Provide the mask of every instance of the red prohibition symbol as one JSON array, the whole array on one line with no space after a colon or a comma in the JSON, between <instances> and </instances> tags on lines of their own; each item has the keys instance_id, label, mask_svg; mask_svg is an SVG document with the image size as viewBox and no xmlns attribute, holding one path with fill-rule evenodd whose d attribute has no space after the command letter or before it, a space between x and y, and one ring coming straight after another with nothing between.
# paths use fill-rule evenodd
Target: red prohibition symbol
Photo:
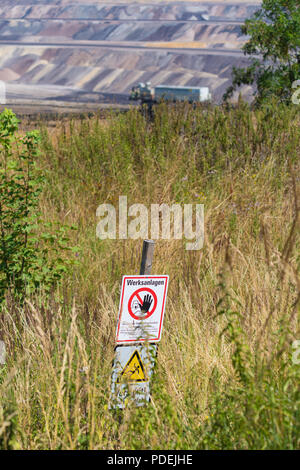
<instances>
[{"instance_id":1,"label":"red prohibition symbol","mask_svg":"<svg viewBox=\"0 0 300 470\"><path fill-rule=\"evenodd\" d=\"M128 311L132 318L136 319L137 320L144 320L148 318L154 313L157 306L157 296L155 292L151 289L146 287L142 287L134 292L133 293L129 299L128 304ZM148 312L143 315L141 314L137 315L133 312L132 308L132 304L135 297L136 297L139 304L143 306L143 301L140 295L139 296L140 292L148 292L153 298L153 304L152 308Z\"/></svg>"}]
</instances>

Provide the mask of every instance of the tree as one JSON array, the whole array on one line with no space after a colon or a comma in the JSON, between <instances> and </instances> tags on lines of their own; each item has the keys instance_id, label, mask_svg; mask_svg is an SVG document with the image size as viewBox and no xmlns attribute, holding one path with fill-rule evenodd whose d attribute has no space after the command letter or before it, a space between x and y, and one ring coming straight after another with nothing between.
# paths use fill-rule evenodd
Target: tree
<instances>
[{"instance_id":1,"label":"tree","mask_svg":"<svg viewBox=\"0 0 300 470\"><path fill-rule=\"evenodd\" d=\"M255 103L260 104L275 96L281 102L291 102L293 93L295 93L295 81L300 78L300 0L263 0L261 8L251 18L246 20L242 28L242 33L250 37L243 47L244 54L251 56L251 64L246 68L239 68L233 67L233 79L232 84L225 93L224 97L225 101L232 96L234 91L243 84L256 85L255 96Z\"/></svg>"}]
</instances>

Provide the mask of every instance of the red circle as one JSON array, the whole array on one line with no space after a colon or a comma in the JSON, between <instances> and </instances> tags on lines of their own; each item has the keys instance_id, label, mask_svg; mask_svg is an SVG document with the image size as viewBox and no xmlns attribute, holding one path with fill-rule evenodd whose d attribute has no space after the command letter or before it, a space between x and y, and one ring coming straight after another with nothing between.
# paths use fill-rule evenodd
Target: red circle
<instances>
[{"instance_id":1,"label":"red circle","mask_svg":"<svg viewBox=\"0 0 300 470\"><path fill-rule=\"evenodd\" d=\"M154 312L156 308L157 304L157 298L156 294L152 289L145 287L144 287L137 290L133 293L129 299L128 304L128 311L129 313L134 319L139 320L144 320L150 317ZM132 311L131 306L132 301L135 295L142 291L145 291L150 293L153 297L154 301L153 307L145 316L141 317L136 316Z\"/></svg>"}]
</instances>

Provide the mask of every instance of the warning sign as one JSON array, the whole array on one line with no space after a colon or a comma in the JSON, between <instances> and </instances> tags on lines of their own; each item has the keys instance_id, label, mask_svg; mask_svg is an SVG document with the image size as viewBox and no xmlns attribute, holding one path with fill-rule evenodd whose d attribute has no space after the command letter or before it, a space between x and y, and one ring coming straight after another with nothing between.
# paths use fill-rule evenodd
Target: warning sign
<instances>
[{"instance_id":1,"label":"warning sign","mask_svg":"<svg viewBox=\"0 0 300 470\"><path fill-rule=\"evenodd\" d=\"M133 292L133 293L129 299L128 304L128 311L132 318L139 320L146 319L150 317L154 313L157 306L157 295L152 289L148 288L141 288Z\"/></svg>"},{"instance_id":2,"label":"warning sign","mask_svg":"<svg viewBox=\"0 0 300 470\"><path fill-rule=\"evenodd\" d=\"M160 341L162 328L168 284L168 275L141 276L123 276L119 312L119 318L117 327L116 340L117 343L144 342L142 341L156 342Z\"/></svg>"},{"instance_id":3,"label":"warning sign","mask_svg":"<svg viewBox=\"0 0 300 470\"><path fill-rule=\"evenodd\" d=\"M118 379L118 382L124 381L129 382L146 382L149 380L146 376L145 370L138 350L135 350L124 368L121 373Z\"/></svg>"},{"instance_id":4,"label":"warning sign","mask_svg":"<svg viewBox=\"0 0 300 470\"><path fill-rule=\"evenodd\" d=\"M113 368L111 387L110 408L125 408L127 401L133 401L136 406L142 406L150 400L150 381L153 373L157 351L158 344L143 343L145 344L127 345L121 345L116 347Z\"/></svg>"}]
</instances>

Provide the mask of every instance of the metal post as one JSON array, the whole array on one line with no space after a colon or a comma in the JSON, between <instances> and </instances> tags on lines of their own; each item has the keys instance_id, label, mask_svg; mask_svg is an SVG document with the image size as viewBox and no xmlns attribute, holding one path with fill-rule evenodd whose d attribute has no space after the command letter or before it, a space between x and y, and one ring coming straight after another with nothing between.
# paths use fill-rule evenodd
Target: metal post
<instances>
[{"instance_id":1,"label":"metal post","mask_svg":"<svg viewBox=\"0 0 300 470\"><path fill-rule=\"evenodd\" d=\"M0 340L0 365L5 365L6 361L6 352L5 345L4 341Z\"/></svg>"},{"instance_id":2,"label":"metal post","mask_svg":"<svg viewBox=\"0 0 300 470\"><path fill-rule=\"evenodd\" d=\"M155 243L153 240L144 240L143 244L142 257L140 271L140 275L144 275L151 274L154 251Z\"/></svg>"},{"instance_id":3,"label":"metal post","mask_svg":"<svg viewBox=\"0 0 300 470\"><path fill-rule=\"evenodd\" d=\"M140 275L150 275L151 273L154 253L155 243L153 240L144 240L143 242L142 257L140 271ZM156 362L158 351L158 344L154 343L148 343L148 355L151 354L152 356L152 368L154 369ZM150 387L149 390L150 393Z\"/></svg>"}]
</instances>

